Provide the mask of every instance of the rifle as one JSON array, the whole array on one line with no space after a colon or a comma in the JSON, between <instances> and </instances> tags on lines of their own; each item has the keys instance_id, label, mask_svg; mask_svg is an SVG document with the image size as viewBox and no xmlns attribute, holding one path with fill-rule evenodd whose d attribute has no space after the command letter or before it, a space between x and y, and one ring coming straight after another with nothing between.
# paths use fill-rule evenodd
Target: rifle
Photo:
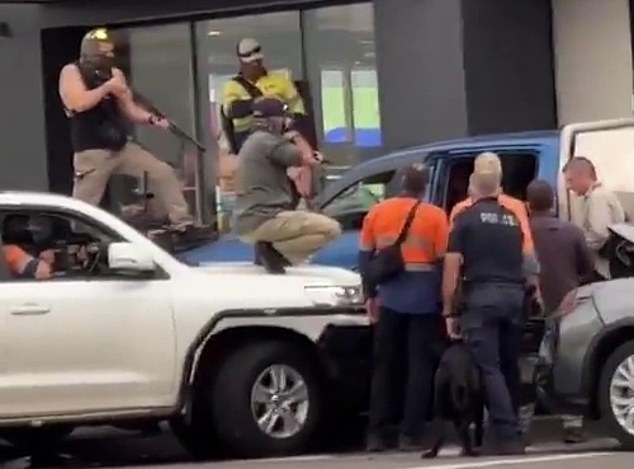
<instances>
[{"instance_id":1,"label":"rifle","mask_svg":"<svg viewBox=\"0 0 634 469\"><path fill-rule=\"evenodd\" d=\"M156 107L152 101L136 90L132 88L130 88L133 94L134 101L147 110L158 117L167 121L169 125L169 130L178 138L182 140L187 141L193 145L200 153L204 153L206 149L203 144L179 126L164 113L160 109Z\"/></svg>"}]
</instances>

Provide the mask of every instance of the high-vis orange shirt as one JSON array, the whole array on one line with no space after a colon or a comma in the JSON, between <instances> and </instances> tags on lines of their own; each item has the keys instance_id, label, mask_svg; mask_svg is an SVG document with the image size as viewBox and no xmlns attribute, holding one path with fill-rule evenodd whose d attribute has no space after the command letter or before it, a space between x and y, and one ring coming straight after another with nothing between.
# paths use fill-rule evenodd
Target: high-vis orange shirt
<instances>
[{"instance_id":1,"label":"high-vis orange shirt","mask_svg":"<svg viewBox=\"0 0 634 469\"><path fill-rule=\"evenodd\" d=\"M534 246L527 212L525 204L520 200L501 193L498 197L498 203L513 213L518 219L523 235L523 248L524 254L534 254ZM472 206L474 202L472 198L467 198L454 206L449 217L450 229L452 229L457 216L467 208Z\"/></svg>"},{"instance_id":2,"label":"high-vis orange shirt","mask_svg":"<svg viewBox=\"0 0 634 469\"><path fill-rule=\"evenodd\" d=\"M26 266L33 258L25 251L17 245L3 245L3 253L8 267L11 273L12 274L17 276L22 274Z\"/></svg>"},{"instance_id":3,"label":"high-vis orange shirt","mask_svg":"<svg viewBox=\"0 0 634 469\"><path fill-rule=\"evenodd\" d=\"M448 223L445 211L435 206L420 202L413 219L408 235L401 248L405 264L405 271L375 287L369 288L367 293L372 296L378 294L382 307L399 313L410 314L439 314L442 300L440 292L441 277L440 260L446 252L448 240ZM409 212L417 201L410 197L400 197L387 200L373 207L364 220L360 238L360 266L369 261L376 252L396 241L405 223Z\"/></svg>"},{"instance_id":4,"label":"high-vis orange shirt","mask_svg":"<svg viewBox=\"0 0 634 469\"><path fill-rule=\"evenodd\" d=\"M411 225L408 236L402 246L402 252L405 263L410 265L434 263L445 254L448 240L448 224L445 212L437 206L425 203L420 203L417 209ZM366 251L379 250L394 243L399 235L410 210L416 202L413 198L397 197L385 201L374 206L365 218L361 232L360 249Z\"/></svg>"}]
</instances>

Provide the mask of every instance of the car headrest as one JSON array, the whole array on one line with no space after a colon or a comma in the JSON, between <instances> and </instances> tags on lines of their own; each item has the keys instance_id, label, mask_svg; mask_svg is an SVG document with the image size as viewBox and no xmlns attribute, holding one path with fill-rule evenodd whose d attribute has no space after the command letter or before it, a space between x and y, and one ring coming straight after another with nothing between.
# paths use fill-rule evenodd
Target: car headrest
<instances>
[{"instance_id":1,"label":"car headrest","mask_svg":"<svg viewBox=\"0 0 634 469\"><path fill-rule=\"evenodd\" d=\"M33 240L29 226L30 217L28 215L16 214L10 214L5 217L2 228L2 240L4 244L32 244Z\"/></svg>"}]
</instances>

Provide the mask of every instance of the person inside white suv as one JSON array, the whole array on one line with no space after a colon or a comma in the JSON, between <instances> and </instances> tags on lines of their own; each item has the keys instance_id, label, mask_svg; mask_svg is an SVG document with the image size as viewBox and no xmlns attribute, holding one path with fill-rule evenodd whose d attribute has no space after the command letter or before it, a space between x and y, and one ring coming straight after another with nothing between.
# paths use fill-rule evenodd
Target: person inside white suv
<instances>
[{"instance_id":1,"label":"person inside white suv","mask_svg":"<svg viewBox=\"0 0 634 469\"><path fill-rule=\"evenodd\" d=\"M13 214L6 217L3 223L2 237L3 243L2 247L4 258L10 273L13 277L20 278L34 278L40 280L49 279L53 273L54 254L47 249L36 256L28 252L28 245L32 243L31 234L28 227L29 223L29 215Z\"/></svg>"}]
</instances>

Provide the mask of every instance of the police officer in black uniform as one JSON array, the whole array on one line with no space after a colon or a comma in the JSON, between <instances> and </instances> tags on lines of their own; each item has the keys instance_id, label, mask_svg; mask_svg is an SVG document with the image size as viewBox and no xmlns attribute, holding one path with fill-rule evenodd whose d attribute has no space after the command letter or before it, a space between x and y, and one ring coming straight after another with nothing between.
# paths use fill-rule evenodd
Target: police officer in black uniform
<instances>
[{"instance_id":1,"label":"police officer in black uniform","mask_svg":"<svg viewBox=\"0 0 634 469\"><path fill-rule=\"evenodd\" d=\"M443 286L444 313L449 336L455 340L462 338L473 353L482 373L490 419L485 451L493 455L523 454L525 450L519 437L518 421L505 375L510 371L517 370L523 310L527 279L537 273L533 254L529 252L521 228L522 218L498 201L501 178L501 166L499 158L493 153L483 153L476 158L473 179L476 202L458 216L451 233L445 263ZM461 317L457 318L453 306L456 300L461 302ZM462 278L462 299L456 299L460 278Z\"/></svg>"}]
</instances>

